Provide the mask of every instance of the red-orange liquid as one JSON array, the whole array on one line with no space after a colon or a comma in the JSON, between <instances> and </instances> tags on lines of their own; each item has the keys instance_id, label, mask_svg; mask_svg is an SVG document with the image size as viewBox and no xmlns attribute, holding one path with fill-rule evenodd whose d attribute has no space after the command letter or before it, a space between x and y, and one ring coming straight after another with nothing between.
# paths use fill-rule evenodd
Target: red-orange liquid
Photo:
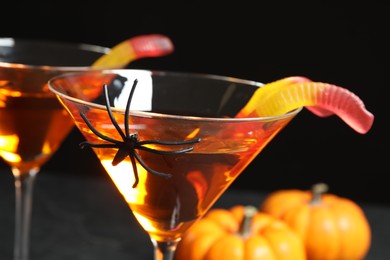
<instances>
[{"instance_id":1,"label":"red-orange liquid","mask_svg":"<svg viewBox=\"0 0 390 260\"><path fill-rule=\"evenodd\" d=\"M12 91L5 89L0 89L0 156L10 165L20 169L21 172L40 166L45 163L58 148L62 141L68 134L74 125L70 117L60 104L55 96L50 93L44 94L35 94L23 95L19 92Z\"/></svg>"},{"instance_id":2,"label":"red-orange liquid","mask_svg":"<svg viewBox=\"0 0 390 260\"><path fill-rule=\"evenodd\" d=\"M98 157L118 189L122 194L139 222L152 237L159 241L170 241L180 238L192 223L205 214L205 213L264 147L292 118L288 118L275 122L268 122L256 123L250 122L235 124L231 124L225 128L220 128L221 123L184 122L180 120L161 120L131 117L130 127L138 133L140 141L149 140L181 141L200 137L201 141L195 144L192 152L176 155L162 155L136 150L146 165L157 171L172 174L171 178L166 178L147 172L141 165L137 164L139 182L136 188L131 188L135 180L129 157L115 167L111 163L118 149L111 148L94 148ZM85 114L97 130L106 136L119 140L122 140L104 112L98 114L90 112ZM88 140L93 143L105 143L89 130L81 118L76 118L78 126ZM178 147L154 146L152 147L159 150L178 149L189 146ZM123 115L116 114L119 125L123 126Z\"/></svg>"}]
</instances>

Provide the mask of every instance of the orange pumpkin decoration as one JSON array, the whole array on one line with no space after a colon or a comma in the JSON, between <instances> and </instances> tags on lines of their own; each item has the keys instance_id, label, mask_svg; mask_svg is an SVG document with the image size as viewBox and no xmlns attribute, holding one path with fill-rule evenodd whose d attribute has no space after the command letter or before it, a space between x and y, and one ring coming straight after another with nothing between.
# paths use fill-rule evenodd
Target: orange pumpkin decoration
<instances>
[{"instance_id":1,"label":"orange pumpkin decoration","mask_svg":"<svg viewBox=\"0 0 390 260\"><path fill-rule=\"evenodd\" d=\"M227 260L286 260L302 260L306 259L303 242L293 230L285 223L267 214L258 212L256 208L252 206L246 206L238 205L228 210L226 209L211 209L208 214L192 226L184 235L177 248L175 256L175 260L218 260L222 259Z\"/></svg>"},{"instance_id":2,"label":"orange pumpkin decoration","mask_svg":"<svg viewBox=\"0 0 390 260\"><path fill-rule=\"evenodd\" d=\"M271 193L265 200L260 207L261 211L274 216L284 221L298 233L304 242L308 260L313 260L317 259L326 260L351 260L364 259L370 247L371 241L371 230L367 219L362 209L354 202L348 199L331 194L325 194L328 190L328 185L320 183L313 186L312 191L306 191L293 189L289 190L282 190Z\"/></svg>"}]
</instances>

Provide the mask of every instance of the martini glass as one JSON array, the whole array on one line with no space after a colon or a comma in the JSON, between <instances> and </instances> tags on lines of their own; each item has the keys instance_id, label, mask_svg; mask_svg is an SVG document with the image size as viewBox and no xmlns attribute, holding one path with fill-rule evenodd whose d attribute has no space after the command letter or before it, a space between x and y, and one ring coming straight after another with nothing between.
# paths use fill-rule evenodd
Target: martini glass
<instances>
[{"instance_id":1,"label":"martini glass","mask_svg":"<svg viewBox=\"0 0 390 260\"><path fill-rule=\"evenodd\" d=\"M0 38L0 156L11 168L15 181L15 229L14 260L27 260L29 256L29 243L30 223L32 207L34 180L42 165L46 163L57 150L74 125L71 118L59 103L55 96L47 87L47 81L54 76L67 72L86 71L91 69L90 64L107 52L111 49L93 45L53 42L41 40L34 40L7 38ZM117 68L113 66L104 68Z\"/></svg>"},{"instance_id":2,"label":"martini glass","mask_svg":"<svg viewBox=\"0 0 390 260\"><path fill-rule=\"evenodd\" d=\"M130 70L123 69L98 72L64 74L49 80L49 87L58 97L62 104L72 116L77 127L87 140L79 145L83 148L92 148L111 179L127 203L138 222L150 236L154 249L155 259L173 259L176 246L185 231L207 212L223 193L261 151L302 109L297 109L283 115L260 118L234 118L238 111L248 102L255 90L261 87L261 83L228 77L214 75L164 71Z\"/></svg>"}]
</instances>

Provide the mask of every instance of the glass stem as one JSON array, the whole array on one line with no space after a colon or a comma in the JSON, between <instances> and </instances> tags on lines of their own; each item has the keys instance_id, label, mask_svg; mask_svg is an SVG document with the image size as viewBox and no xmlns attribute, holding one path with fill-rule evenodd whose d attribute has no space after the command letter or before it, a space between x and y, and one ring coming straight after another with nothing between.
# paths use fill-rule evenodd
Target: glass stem
<instances>
[{"instance_id":1,"label":"glass stem","mask_svg":"<svg viewBox=\"0 0 390 260\"><path fill-rule=\"evenodd\" d=\"M14 176L15 182L15 234L14 241L14 260L28 260L29 256L29 246L30 226L32 209L33 193L33 189L35 177L39 169L33 169L27 172L22 172L18 169L14 168L12 170Z\"/></svg>"},{"instance_id":2,"label":"glass stem","mask_svg":"<svg viewBox=\"0 0 390 260\"><path fill-rule=\"evenodd\" d=\"M173 260L176 248L179 241L180 240L174 241L166 241L162 242L152 239L152 241L154 248L154 260Z\"/></svg>"}]
</instances>

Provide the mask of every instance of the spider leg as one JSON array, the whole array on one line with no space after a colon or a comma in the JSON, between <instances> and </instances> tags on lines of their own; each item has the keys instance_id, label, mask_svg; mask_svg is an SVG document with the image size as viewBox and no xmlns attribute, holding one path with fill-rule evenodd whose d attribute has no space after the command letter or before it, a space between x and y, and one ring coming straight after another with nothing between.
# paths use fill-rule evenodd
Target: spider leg
<instances>
[{"instance_id":1,"label":"spider leg","mask_svg":"<svg viewBox=\"0 0 390 260\"><path fill-rule=\"evenodd\" d=\"M166 155L179 154L188 152L193 151L194 148L192 147L190 147L178 150L172 151L168 151L158 150L142 146L139 146L135 148L141 150L142 150L158 154L162 155Z\"/></svg>"},{"instance_id":2,"label":"spider leg","mask_svg":"<svg viewBox=\"0 0 390 260\"><path fill-rule=\"evenodd\" d=\"M126 137L129 137L130 136L129 125L129 114L131 101L138 81L139 80L135 79L129 95L127 103L125 112L124 125L125 129Z\"/></svg>"},{"instance_id":3,"label":"spider leg","mask_svg":"<svg viewBox=\"0 0 390 260\"><path fill-rule=\"evenodd\" d=\"M110 142L114 143L118 143L118 141L109 137L106 136L100 133L95 129L86 116L83 112L80 112L80 115L83 119L92 132L96 135L102 139L107 141Z\"/></svg>"},{"instance_id":4,"label":"spider leg","mask_svg":"<svg viewBox=\"0 0 390 260\"><path fill-rule=\"evenodd\" d=\"M117 148L117 144L96 144L86 141L83 142L78 145L82 148L82 149L86 147L90 147L103 148Z\"/></svg>"},{"instance_id":5,"label":"spider leg","mask_svg":"<svg viewBox=\"0 0 390 260\"><path fill-rule=\"evenodd\" d=\"M143 167L145 169L149 172L155 175L160 176L165 178L169 178L173 176L170 174L159 172L152 169L148 166L147 166L136 152L134 152L134 156L137 160Z\"/></svg>"},{"instance_id":6,"label":"spider leg","mask_svg":"<svg viewBox=\"0 0 390 260\"><path fill-rule=\"evenodd\" d=\"M116 128L118 132L121 136L124 141L126 138L125 134L124 134L114 117L110 105L111 107L109 99L108 94L107 84L104 84L104 93L106 101L106 105L107 111L109 115L111 121L115 128Z\"/></svg>"},{"instance_id":7,"label":"spider leg","mask_svg":"<svg viewBox=\"0 0 390 260\"><path fill-rule=\"evenodd\" d=\"M132 187L134 188L138 185L139 181L138 171L137 170L136 165L136 161L134 157L134 155L135 154L131 153L129 155L132 165L135 179L135 182L134 182Z\"/></svg>"},{"instance_id":8,"label":"spider leg","mask_svg":"<svg viewBox=\"0 0 390 260\"><path fill-rule=\"evenodd\" d=\"M151 140L139 141L138 143L139 145L150 144L170 145L177 145L194 144L199 142L202 140L199 138L195 139L194 139L182 141L167 141Z\"/></svg>"}]
</instances>

